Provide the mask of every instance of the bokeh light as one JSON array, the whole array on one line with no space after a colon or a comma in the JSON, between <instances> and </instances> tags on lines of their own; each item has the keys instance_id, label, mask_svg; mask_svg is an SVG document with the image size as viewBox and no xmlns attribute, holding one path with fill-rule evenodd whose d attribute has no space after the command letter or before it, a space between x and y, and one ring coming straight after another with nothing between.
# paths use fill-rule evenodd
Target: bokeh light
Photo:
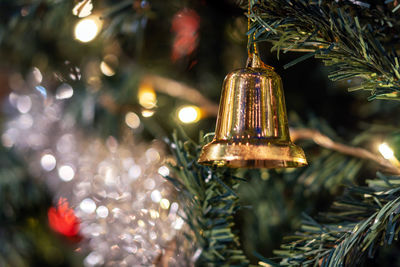
<instances>
[{"instance_id":1,"label":"bokeh light","mask_svg":"<svg viewBox=\"0 0 400 267\"><path fill-rule=\"evenodd\" d=\"M44 154L41 158L41 165L44 170L49 171L53 170L55 168L56 164L56 158L51 154Z\"/></svg>"},{"instance_id":2,"label":"bokeh light","mask_svg":"<svg viewBox=\"0 0 400 267\"><path fill-rule=\"evenodd\" d=\"M106 218L108 216L109 212L108 208L104 206L99 206L96 211L96 213L99 217L104 218Z\"/></svg>"},{"instance_id":3,"label":"bokeh light","mask_svg":"<svg viewBox=\"0 0 400 267\"><path fill-rule=\"evenodd\" d=\"M116 71L115 70L119 64L118 59L115 55L111 54L109 54L104 57L103 61L101 61L100 65L100 69L102 73L106 76L111 76L115 75Z\"/></svg>"},{"instance_id":4,"label":"bokeh light","mask_svg":"<svg viewBox=\"0 0 400 267\"><path fill-rule=\"evenodd\" d=\"M164 198L160 201L160 207L163 209L168 209L170 205L170 201L168 199Z\"/></svg>"},{"instance_id":5,"label":"bokeh light","mask_svg":"<svg viewBox=\"0 0 400 267\"><path fill-rule=\"evenodd\" d=\"M156 94L153 88L150 83L146 82L144 82L140 85L138 95L139 102L141 106L147 109L152 109L156 107L157 101Z\"/></svg>"},{"instance_id":6,"label":"bokeh light","mask_svg":"<svg viewBox=\"0 0 400 267\"><path fill-rule=\"evenodd\" d=\"M100 30L101 24L99 20L94 17L88 17L84 19L82 19L76 24L74 34L75 32L75 38L80 41L86 43L92 41L98 34Z\"/></svg>"},{"instance_id":7,"label":"bokeh light","mask_svg":"<svg viewBox=\"0 0 400 267\"><path fill-rule=\"evenodd\" d=\"M82 201L79 206L82 211L89 214L93 213L96 209L96 204L91 198L87 198L83 200Z\"/></svg>"},{"instance_id":8,"label":"bokeh light","mask_svg":"<svg viewBox=\"0 0 400 267\"><path fill-rule=\"evenodd\" d=\"M77 16L81 18L88 16L91 14L93 7L92 1L90 0L88 1L81 1L76 4L72 10L73 15Z\"/></svg>"},{"instance_id":9,"label":"bokeh light","mask_svg":"<svg viewBox=\"0 0 400 267\"><path fill-rule=\"evenodd\" d=\"M72 97L74 92L74 91L70 84L64 83L57 88L56 93L56 99L60 100L67 99Z\"/></svg>"},{"instance_id":10,"label":"bokeh light","mask_svg":"<svg viewBox=\"0 0 400 267\"><path fill-rule=\"evenodd\" d=\"M159 203L161 201L162 197L161 193L159 192L161 191L155 190L153 192L152 190L151 197L152 201L156 203Z\"/></svg>"},{"instance_id":11,"label":"bokeh light","mask_svg":"<svg viewBox=\"0 0 400 267\"><path fill-rule=\"evenodd\" d=\"M189 124L190 123L194 123L198 121L201 117L201 109L196 106L182 106L178 111L178 117L181 122Z\"/></svg>"},{"instance_id":12,"label":"bokeh light","mask_svg":"<svg viewBox=\"0 0 400 267\"><path fill-rule=\"evenodd\" d=\"M74 177L75 176L75 172L74 170L71 166L67 165L62 165L58 170L58 172L60 179L66 182L71 181Z\"/></svg>"},{"instance_id":13,"label":"bokeh light","mask_svg":"<svg viewBox=\"0 0 400 267\"><path fill-rule=\"evenodd\" d=\"M385 143L383 143L379 145L378 148L379 151L385 159L390 159L394 158L394 153L392 149Z\"/></svg>"},{"instance_id":14,"label":"bokeh light","mask_svg":"<svg viewBox=\"0 0 400 267\"><path fill-rule=\"evenodd\" d=\"M128 112L125 116L125 122L129 128L136 129L140 126L140 120L138 116L138 115L133 112Z\"/></svg>"},{"instance_id":15,"label":"bokeh light","mask_svg":"<svg viewBox=\"0 0 400 267\"><path fill-rule=\"evenodd\" d=\"M143 117L150 117L154 115L155 111L154 110L150 110L146 109L144 111L143 109L141 113Z\"/></svg>"}]
</instances>

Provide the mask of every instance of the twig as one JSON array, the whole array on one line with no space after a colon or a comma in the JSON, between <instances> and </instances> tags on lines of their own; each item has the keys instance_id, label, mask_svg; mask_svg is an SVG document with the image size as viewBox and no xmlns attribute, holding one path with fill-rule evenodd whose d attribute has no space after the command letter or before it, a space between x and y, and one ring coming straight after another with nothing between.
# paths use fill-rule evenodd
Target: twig
<instances>
[{"instance_id":1,"label":"twig","mask_svg":"<svg viewBox=\"0 0 400 267\"><path fill-rule=\"evenodd\" d=\"M211 116L215 116L218 112L218 105L211 101L205 97L196 89L188 86L183 83L170 79L156 75L149 75L144 78L149 80L153 86L156 91L164 93L170 96L182 99L188 101L201 107L207 114Z\"/></svg>"},{"instance_id":2,"label":"twig","mask_svg":"<svg viewBox=\"0 0 400 267\"><path fill-rule=\"evenodd\" d=\"M308 139L312 140L317 144L323 147L348 155L364 159L367 159L375 162L382 167L388 172L392 174L400 174L400 169L396 166L395 166L388 160L365 149L357 147L354 147L339 143L335 142L327 136L316 130L310 129L290 129L290 134L293 141L301 139Z\"/></svg>"}]
</instances>

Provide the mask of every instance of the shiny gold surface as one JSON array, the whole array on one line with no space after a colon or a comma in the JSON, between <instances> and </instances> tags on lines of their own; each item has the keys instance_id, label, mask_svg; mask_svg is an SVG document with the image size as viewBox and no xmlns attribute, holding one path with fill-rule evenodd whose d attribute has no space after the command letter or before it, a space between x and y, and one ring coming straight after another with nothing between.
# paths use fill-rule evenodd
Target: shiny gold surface
<instances>
[{"instance_id":1,"label":"shiny gold surface","mask_svg":"<svg viewBox=\"0 0 400 267\"><path fill-rule=\"evenodd\" d=\"M273 71L273 68L263 64L257 55L252 54L248 62L248 67L231 72L226 77L223 85L214 140L203 147L199 160L200 164L233 167L275 168L290 167L298 167L308 165L303 150L292 143L290 139L281 79L279 75Z\"/></svg>"}]
</instances>

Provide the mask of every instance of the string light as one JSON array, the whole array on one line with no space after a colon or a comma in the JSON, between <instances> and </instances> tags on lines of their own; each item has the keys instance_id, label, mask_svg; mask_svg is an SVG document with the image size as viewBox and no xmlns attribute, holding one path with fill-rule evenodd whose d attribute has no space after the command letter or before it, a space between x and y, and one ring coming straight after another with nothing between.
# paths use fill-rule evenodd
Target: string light
<instances>
[{"instance_id":1,"label":"string light","mask_svg":"<svg viewBox=\"0 0 400 267\"><path fill-rule=\"evenodd\" d=\"M385 159L389 160L394 166L400 166L400 163L395 156L393 150L385 143L383 143L379 145L378 148L379 151Z\"/></svg>"},{"instance_id":2,"label":"string light","mask_svg":"<svg viewBox=\"0 0 400 267\"><path fill-rule=\"evenodd\" d=\"M138 95L139 102L141 106L147 109L152 109L156 107L157 100L156 98L156 94L154 91L154 90L150 83L144 82L140 85Z\"/></svg>"},{"instance_id":3,"label":"string light","mask_svg":"<svg viewBox=\"0 0 400 267\"><path fill-rule=\"evenodd\" d=\"M394 153L392 149L385 143L383 143L379 145L378 149L379 151L385 159L390 159L394 157Z\"/></svg>"},{"instance_id":4,"label":"string light","mask_svg":"<svg viewBox=\"0 0 400 267\"><path fill-rule=\"evenodd\" d=\"M94 17L88 17L84 19L82 19L76 24L74 34L75 32L75 38L80 41L84 43L90 42L91 41L96 37L99 32L101 25L100 20Z\"/></svg>"},{"instance_id":5,"label":"string light","mask_svg":"<svg viewBox=\"0 0 400 267\"><path fill-rule=\"evenodd\" d=\"M201 115L201 109L196 106L182 106L178 111L178 117L181 122L189 124L190 123L194 123L198 121L200 119Z\"/></svg>"},{"instance_id":6,"label":"string light","mask_svg":"<svg viewBox=\"0 0 400 267\"><path fill-rule=\"evenodd\" d=\"M150 117L154 115L154 110L150 110L144 109L146 110L142 110L142 112L141 112L143 117Z\"/></svg>"}]
</instances>

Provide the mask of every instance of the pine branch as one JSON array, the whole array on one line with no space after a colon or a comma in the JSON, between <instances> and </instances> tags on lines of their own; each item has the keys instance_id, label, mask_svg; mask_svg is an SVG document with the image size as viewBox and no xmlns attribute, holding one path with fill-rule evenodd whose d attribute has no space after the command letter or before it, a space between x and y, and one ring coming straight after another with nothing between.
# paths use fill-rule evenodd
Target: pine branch
<instances>
[{"instance_id":1,"label":"pine branch","mask_svg":"<svg viewBox=\"0 0 400 267\"><path fill-rule=\"evenodd\" d=\"M368 181L369 187L355 187L349 188L347 193L339 201L335 202L330 212L321 215L318 222L306 215L300 231L290 237L286 237L290 242L281 246L281 250L274 252L282 259L281 266L355 266L363 262L366 256L373 257L379 246L384 244L391 245L393 241L398 239L400 215L400 177L387 177L378 173L379 180Z\"/></svg>"},{"instance_id":2,"label":"pine branch","mask_svg":"<svg viewBox=\"0 0 400 267\"><path fill-rule=\"evenodd\" d=\"M166 177L181 191L180 195L185 214L182 215L185 219L191 230L187 235L196 246L195 261L197 266L248 266L249 262L243 252L240 245L238 236L233 229L234 225L233 216L239 208L238 199L236 191L239 184L238 180L234 178L228 170L213 170L210 168L199 165L197 161L201 146L189 140L181 142L174 133L172 147L177 163L174 167L176 178L170 177Z\"/></svg>"},{"instance_id":3,"label":"pine branch","mask_svg":"<svg viewBox=\"0 0 400 267\"><path fill-rule=\"evenodd\" d=\"M263 0L253 5L249 16L253 22L249 34L254 34L255 42L268 41L273 43L273 48L277 53L291 51L308 51L310 52L287 64L285 69L311 57L322 59L325 65L330 67L329 78L334 81L345 80L356 78L360 78L364 81L357 87L349 88L349 91L361 90L371 90L370 100L377 98L392 99L400 99L400 60L397 54L400 26L397 13L391 11L396 9L392 3L376 6L358 1L314 1L292 0Z\"/></svg>"}]
</instances>

